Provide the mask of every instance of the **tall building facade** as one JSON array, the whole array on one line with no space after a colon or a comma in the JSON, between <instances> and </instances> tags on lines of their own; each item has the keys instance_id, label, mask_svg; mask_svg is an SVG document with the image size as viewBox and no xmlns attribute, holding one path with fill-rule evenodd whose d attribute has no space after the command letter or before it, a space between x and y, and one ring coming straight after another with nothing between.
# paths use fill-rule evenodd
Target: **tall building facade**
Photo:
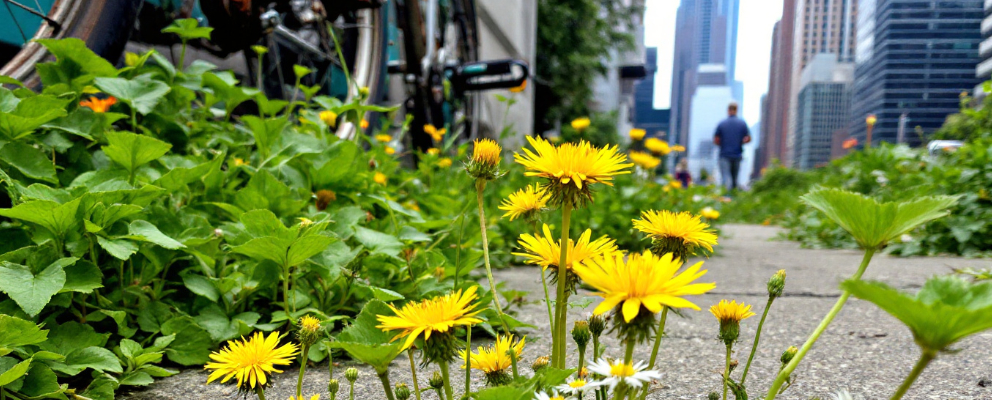
<instances>
[{"instance_id":1,"label":"tall building facade","mask_svg":"<svg viewBox=\"0 0 992 400\"><path fill-rule=\"evenodd\" d=\"M794 19L794 28L792 44L793 52L791 71L791 91L789 103L789 123L787 127L785 151L782 158L787 164L795 162L796 152L798 99L800 88L801 73L813 60L817 55L825 53L833 54L839 62L850 62L854 59L856 38L856 18L859 6L859 0L800 0L795 2Z\"/></svg>"},{"instance_id":2,"label":"tall building facade","mask_svg":"<svg viewBox=\"0 0 992 400\"><path fill-rule=\"evenodd\" d=\"M687 126L689 127L688 141L683 142L687 149L688 166L691 174L696 180L701 180L705 169L707 176L718 180L718 147L713 144L713 137L716 127L726 116L727 105L736 100L732 87L728 85L726 80L727 72L726 67L722 64L702 64L697 69L698 75L697 84L690 103L691 111Z\"/></svg>"},{"instance_id":3,"label":"tall building facade","mask_svg":"<svg viewBox=\"0 0 992 400\"><path fill-rule=\"evenodd\" d=\"M982 41L979 46L979 56L981 60L976 69L976 77L982 81L986 81L992 79L992 1L986 0L984 3L984 10L985 16L981 23L981 29ZM980 84L976 89L976 95L985 95Z\"/></svg>"},{"instance_id":4,"label":"tall building facade","mask_svg":"<svg viewBox=\"0 0 992 400\"><path fill-rule=\"evenodd\" d=\"M690 146L689 137L693 98L697 89L700 64L721 64L725 66L724 71L726 84L737 99L741 99L742 85L735 80L735 71L739 6L740 0L682 0L677 12L675 46L673 62L671 109L671 131L668 141ZM724 108L725 104L718 108Z\"/></svg>"},{"instance_id":5,"label":"tall building facade","mask_svg":"<svg viewBox=\"0 0 992 400\"><path fill-rule=\"evenodd\" d=\"M861 0L858 21L854 89L849 126L852 135L863 145L866 138L866 115L875 113L877 120L873 132L872 142L904 142L914 146L923 140L915 132L918 126L924 134L932 132L942 125L947 115L958 112L960 93L972 90L978 82L975 67L980 63L979 46L982 40L983 0L932 1L910 0Z\"/></svg>"},{"instance_id":6,"label":"tall building facade","mask_svg":"<svg viewBox=\"0 0 992 400\"><path fill-rule=\"evenodd\" d=\"M655 75L657 71L657 48L650 47L645 50L646 69L647 69L645 78L636 83L634 97L634 127L647 130L648 135L667 139L667 133L669 129L670 109L654 109L655 85Z\"/></svg>"},{"instance_id":7,"label":"tall building facade","mask_svg":"<svg viewBox=\"0 0 992 400\"><path fill-rule=\"evenodd\" d=\"M792 61L796 0L783 0L782 19L774 26L769 75L769 85L763 106L765 109L762 114L761 137L759 144L757 163L755 170L760 171L769 165L775 160L783 160L786 155L786 140L789 123L789 114L792 79Z\"/></svg>"},{"instance_id":8,"label":"tall building facade","mask_svg":"<svg viewBox=\"0 0 992 400\"><path fill-rule=\"evenodd\" d=\"M850 98L850 87L853 80L853 62L838 62L837 56L831 53L822 53L815 56L803 71L800 80L800 88L797 104L795 151L794 167L807 170L824 165L831 159L832 147L835 133L844 130L849 122Z\"/></svg>"}]
</instances>

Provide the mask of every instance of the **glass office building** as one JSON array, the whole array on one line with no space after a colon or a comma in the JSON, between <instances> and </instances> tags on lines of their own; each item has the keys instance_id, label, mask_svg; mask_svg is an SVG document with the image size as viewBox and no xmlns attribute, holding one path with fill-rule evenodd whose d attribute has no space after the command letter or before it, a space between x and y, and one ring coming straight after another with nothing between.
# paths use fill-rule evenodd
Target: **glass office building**
<instances>
[{"instance_id":1,"label":"glass office building","mask_svg":"<svg viewBox=\"0 0 992 400\"><path fill-rule=\"evenodd\" d=\"M849 126L852 135L863 145L866 137L866 116L873 113L878 117L873 133L873 142L904 142L916 146L923 140L917 133L917 126L925 134L930 134L942 125L947 115L958 112L960 95L973 89L978 82L975 71L976 65L980 62L978 48L982 38L980 26L983 16L983 0L860 0L859 5L855 59L856 64Z\"/></svg>"}]
</instances>

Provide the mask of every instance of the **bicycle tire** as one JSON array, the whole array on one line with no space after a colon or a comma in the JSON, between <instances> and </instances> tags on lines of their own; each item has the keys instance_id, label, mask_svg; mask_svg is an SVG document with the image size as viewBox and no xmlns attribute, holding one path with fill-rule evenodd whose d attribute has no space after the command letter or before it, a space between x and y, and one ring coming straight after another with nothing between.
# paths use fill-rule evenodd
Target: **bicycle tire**
<instances>
[{"instance_id":1,"label":"bicycle tire","mask_svg":"<svg viewBox=\"0 0 992 400\"><path fill-rule=\"evenodd\" d=\"M378 8L362 10L359 14L359 19L365 18L372 27L366 35L360 36L356 45L355 57L352 69L352 77L359 87L367 87L369 91L369 99L375 100L380 99L385 91L387 51L387 45L388 39L386 10L384 6ZM344 139L351 139L358 130L352 123L341 123L336 132L337 136ZM349 89L346 102L353 101L357 93ZM369 50L362 51L363 46ZM359 25L363 24L359 20Z\"/></svg>"},{"instance_id":2,"label":"bicycle tire","mask_svg":"<svg viewBox=\"0 0 992 400\"><path fill-rule=\"evenodd\" d=\"M135 23L142 0L59 0L48 14L49 18L60 22L62 28L58 33L53 35L55 29L43 23L32 38L63 38L74 37L83 40L89 48L102 57L114 63L118 62ZM35 69L36 64L52 59L46 48L38 43L31 41L9 61L0 68L0 75L16 79L29 87L37 88L42 85Z\"/></svg>"}]
</instances>

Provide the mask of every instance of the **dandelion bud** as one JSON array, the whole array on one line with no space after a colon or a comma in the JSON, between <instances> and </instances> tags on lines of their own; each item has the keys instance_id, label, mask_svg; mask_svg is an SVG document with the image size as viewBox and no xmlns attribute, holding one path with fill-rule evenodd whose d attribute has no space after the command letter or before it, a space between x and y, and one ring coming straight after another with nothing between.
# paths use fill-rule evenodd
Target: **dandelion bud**
<instances>
[{"instance_id":1,"label":"dandelion bud","mask_svg":"<svg viewBox=\"0 0 992 400\"><path fill-rule=\"evenodd\" d=\"M432 389L438 390L442 389L444 385L443 377L439 371L435 371L429 380L429 384Z\"/></svg>"},{"instance_id":2,"label":"dandelion bud","mask_svg":"<svg viewBox=\"0 0 992 400\"><path fill-rule=\"evenodd\" d=\"M299 218L299 223L301 228L307 228L311 226L314 222L311 220L307 218L301 218L303 217Z\"/></svg>"},{"instance_id":3,"label":"dandelion bud","mask_svg":"<svg viewBox=\"0 0 992 400\"><path fill-rule=\"evenodd\" d=\"M542 356L535 359L535 360L532 364L532 369L536 372L542 369L547 367L549 364L550 360L548 356Z\"/></svg>"},{"instance_id":4,"label":"dandelion bud","mask_svg":"<svg viewBox=\"0 0 992 400\"><path fill-rule=\"evenodd\" d=\"M335 127L337 122L338 114L332 111L326 110L318 113L320 120L330 127Z\"/></svg>"},{"instance_id":5,"label":"dandelion bud","mask_svg":"<svg viewBox=\"0 0 992 400\"><path fill-rule=\"evenodd\" d=\"M336 195L333 191L324 189L326 190L320 190L316 192L316 207L318 211L324 211L328 206L332 202L336 200Z\"/></svg>"},{"instance_id":6,"label":"dandelion bud","mask_svg":"<svg viewBox=\"0 0 992 400\"><path fill-rule=\"evenodd\" d=\"M348 381L353 384L358 378L359 376L359 371L355 368L348 368L345 372L345 376Z\"/></svg>"},{"instance_id":7,"label":"dandelion bud","mask_svg":"<svg viewBox=\"0 0 992 400\"><path fill-rule=\"evenodd\" d=\"M466 169L469 174L477 179L490 180L495 179L499 173L502 149L499 144L491 139L481 139L474 142L473 153L469 163L467 164Z\"/></svg>"},{"instance_id":8,"label":"dandelion bud","mask_svg":"<svg viewBox=\"0 0 992 400\"><path fill-rule=\"evenodd\" d=\"M411 392L407 385L403 383L398 383L395 388L394 392L396 399L401 400L406 400L410 398Z\"/></svg>"},{"instance_id":9,"label":"dandelion bud","mask_svg":"<svg viewBox=\"0 0 992 400\"><path fill-rule=\"evenodd\" d=\"M603 316L599 315L592 315L588 320L588 327L591 333L594 338L599 338L605 329L606 325L606 322Z\"/></svg>"},{"instance_id":10,"label":"dandelion bud","mask_svg":"<svg viewBox=\"0 0 992 400\"><path fill-rule=\"evenodd\" d=\"M583 320L575 321L573 330L571 332L572 337L581 351L585 348L587 344L591 337L589 325L587 321Z\"/></svg>"},{"instance_id":11,"label":"dandelion bud","mask_svg":"<svg viewBox=\"0 0 992 400\"><path fill-rule=\"evenodd\" d=\"M368 87L364 86L363 86L359 88L359 94L362 98L366 98L368 97L370 93L370 89Z\"/></svg>"},{"instance_id":12,"label":"dandelion bud","mask_svg":"<svg viewBox=\"0 0 992 400\"><path fill-rule=\"evenodd\" d=\"M587 368L586 367L582 367L578 374L579 379L586 379L589 377L589 373Z\"/></svg>"},{"instance_id":13,"label":"dandelion bud","mask_svg":"<svg viewBox=\"0 0 992 400\"><path fill-rule=\"evenodd\" d=\"M339 381L336 379L330 379L328 383L328 391L330 395L331 400L334 400L339 389Z\"/></svg>"},{"instance_id":14,"label":"dandelion bud","mask_svg":"<svg viewBox=\"0 0 992 400\"><path fill-rule=\"evenodd\" d=\"M767 284L768 293L770 299L774 299L782 296L785 284L786 274L785 270L779 270L770 278Z\"/></svg>"},{"instance_id":15,"label":"dandelion bud","mask_svg":"<svg viewBox=\"0 0 992 400\"><path fill-rule=\"evenodd\" d=\"M731 346L739 338L740 322L744 319L749 318L755 315L751 310L751 306L733 301L729 302L725 300L721 300L718 304L711 307L710 312L720 321L720 326L719 339L724 342L727 346Z\"/></svg>"},{"instance_id":16,"label":"dandelion bud","mask_svg":"<svg viewBox=\"0 0 992 400\"><path fill-rule=\"evenodd\" d=\"M317 318L307 315L300 318L299 323L299 329L297 332L297 336L304 348L313 345L319 337L319 331L321 327L320 321Z\"/></svg>"},{"instance_id":17,"label":"dandelion bud","mask_svg":"<svg viewBox=\"0 0 992 400\"><path fill-rule=\"evenodd\" d=\"M791 346L784 351L781 356L781 361L783 366L789 364L796 355L798 351L798 348L794 346Z\"/></svg>"},{"instance_id":18,"label":"dandelion bud","mask_svg":"<svg viewBox=\"0 0 992 400\"><path fill-rule=\"evenodd\" d=\"M720 400L721 398L720 394L716 392L710 392L707 397L708 400Z\"/></svg>"}]
</instances>

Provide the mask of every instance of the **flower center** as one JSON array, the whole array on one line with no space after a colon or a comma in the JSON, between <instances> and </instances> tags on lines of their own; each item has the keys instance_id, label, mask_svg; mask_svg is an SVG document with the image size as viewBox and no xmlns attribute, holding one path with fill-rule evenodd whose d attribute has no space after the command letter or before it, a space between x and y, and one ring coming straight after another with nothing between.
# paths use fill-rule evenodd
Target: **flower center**
<instances>
[{"instance_id":1,"label":"flower center","mask_svg":"<svg viewBox=\"0 0 992 400\"><path fill-rule=\"evenodd\" d=\"M610 375L614 377L628 377L633 376L635 372L632 365L620 363L611 366Z\"/></svg>"},{"instance_id":2,"label":"flower center","mask_svg":"<svg viewBox=\"0 0 992 400\"><path fill-rule=\"evenodd\" d=\"M584 387L586 384L585 380L584 380L578 379L580 380L574 380L568 384L572 389Z\"/></svg>"}]
</instances>

